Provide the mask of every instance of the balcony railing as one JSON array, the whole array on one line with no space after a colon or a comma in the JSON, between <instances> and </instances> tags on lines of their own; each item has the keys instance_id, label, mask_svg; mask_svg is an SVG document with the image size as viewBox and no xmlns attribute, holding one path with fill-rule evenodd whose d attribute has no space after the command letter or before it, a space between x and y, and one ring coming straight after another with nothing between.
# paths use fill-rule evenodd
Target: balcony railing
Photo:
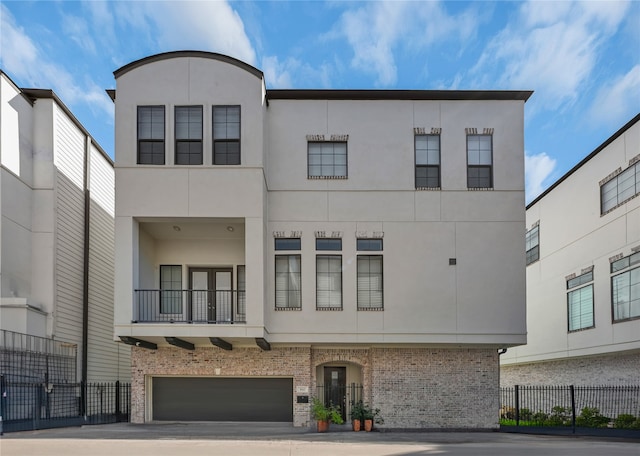
<instances>
[{"instance_id":1,"label":"balcony railing","mask_svg":"<svg viewBox=\"0 0 640 456\"><path fill-rule=\"evenodd\" d=\"M246 298L245 291L235 290L156 290L144 289L135 291L135 297L133 313L133 323L196 323L223 324L246 323Z\"/></svg>"}]
</instances>

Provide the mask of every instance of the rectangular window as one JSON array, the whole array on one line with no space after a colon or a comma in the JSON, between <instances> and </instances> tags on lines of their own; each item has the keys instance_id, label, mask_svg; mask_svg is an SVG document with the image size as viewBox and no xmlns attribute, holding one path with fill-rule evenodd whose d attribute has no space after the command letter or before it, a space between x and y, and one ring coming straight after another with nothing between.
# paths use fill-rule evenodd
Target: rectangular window
<instances>
[{"instance_id":1,"label":"rectangular window","mask_svg":"<svg viewBox=\"0 0 640 456\"><path fill-rule=\"evenodd\" d=\"M594 327L593 292L593 276L593 272L588 272L567 281L567 289L570 290L567 295L568 307L568 329L570 332Z\"/></svg>"},{"instance_id":2,"label":"rectangular window","mask_svg":"<svg viewBox=\"0 0 640 456\"><path fill-rule=\"evenodd\" d=\"M301 309L301 255L276 255L275 260L275 310Z\"/></svg>"},{"instance_id":3,"label":"rectangular window","mask_svg":"<svg viewBox=\"0 0 640 456\"><path fill-rule=\"evenodd\" d=\"M237 265L237 297L236 320L240 322L246 321L246 270L245 265Z\"/></svg>"},{"instance_id":4,"label":"rectangular window","mask_svg":"<svg viewBox=\"0 0 640 456\"><path fill-rule=\"evenodd\" d=\"M467 135L467 161L468 167L467 184L468 188L493 188L492 175L492 135L486 135Z\"/></svg>"},{"instance_id":5,"label":"rectangular window","mask_svg":"<svg viewBox=\"0 0 640 456\"><path fill-rule=\"evenodd\" d=\"M301 242L300 238L275 238L275 250L301 250Z\"/></svg>"},{"instance_id":6,"label":"rectangular window","mask_svg":"<svg viewBox=\"0 0 640 456\"><path fill-rule=\"evenodd\" d=\"M240 106L213 106L213 165L238 165L241 163L240 154Z\"/></svg>"},{"instance_id":7,"label":"rectangular window","mask_svg":"<svg viewBox=\"0 0 640 456\"><path fill-rule=\"evenodd\" d=\"M640 252L638 252L615 262L611 264L611 272L625 271L616 275L611 278L613 317L614 322L622 321L640 318Z\"/></svg>"},{"instance_id":8,"label":"rectangular window","mask_svg":"<svg viewBox=\"0 0 640 456\"><path fill-rule=\"evenodd\" d=\"M383 244L382 239L357 239L357 251L383 251Z\"/></svg>"},{"instance_id":9,"label":"rectangular window","mask_svg":"<svg viewBox=\"0 0 640 456\"><path fill-rule=\"evenodd\" d=\"M347 142L308 142L308 178L347 178Z\"/></svg>"},{"instance_id":10,"label":"rectangular window","mask_svg":"<svg viewBox=\"0 0 640 456\"><path fill-rule=\"evenodd\" d=\"M526 264L528 265L538 260L539 258L539 226L537 226L526 232Z\"/></svg>"},{"instance_id":11,"label":"rectangular window","mask_svg":"<svg viewBox=\"0 0 640 456\"><path fill-rule=\"evenodd\" d=\"M342 255L316 255L316 306L317 310L342 310Z\"/></svg>"},{"instance_id":12,"label":"rectangular window","mask_svg":"<svg viewBox=\"0 0 640 456\"><path fill-rule=\"evenodd\" d=\"M160 314L182 314L182 267L179 265L160 265Z\"/></svg>"},{"instance_id":13,"label":"rectangular window","mask_svg":"<svg viewBox=\"0 0 640 456\"><path fill-rule=\"evenodd\" d=\"M199 165L203 164L202 130L203 120L203 113L202 106L179 106L175 108L175 164L182 165Z\"/></svg>"},{"instance_id":14,"label":"rectangular window","mask_svg":"<svg viewBox=\"0 0 640 456\"><path fill-rule=\"evenodd\" d=\"M357 255L357 304L358 310L383 310L383 259L382 255Z\"/></svg>"},{"instance_id":15,"label":"rectangular window","mask_svg":"<svg viewBox=\"0 0 640 456\"><path fill-rule=\"evenodd\" d=\"M342 239L338 238L316 238L316 250L325 251L342 251Z\"/></svg>"},{"instance_id":16,"label":"rectangular window","mask_svg":"<svg viewBox=\"0 0 640 456\"><path fill-rule=\"evenodd\" d=\"M415 135L415 188L440 188L440 135Z\"/></svg>"},{"instance_id":17,"label":"rectangular window","mask_svg":"<svg viewBox=\"0 0 640 456\"><path fill-rule=\"evenodd\" d=\"M137 125L138 145L137 164L165 165L165 106L138 106L137 111Z\"/></svg>"},{"instance_id":18,"label":"rectangular window","mask_svg":"<svg viewBox=\"0 0 640 456\"><path fill-rule=\"evenodd\" d=\"M640 163L636 163L635 165L631 166L621 173L601 186L601 214L604 214L627 201L636 195L640 193Z\"/></svg>"}]
</instances>

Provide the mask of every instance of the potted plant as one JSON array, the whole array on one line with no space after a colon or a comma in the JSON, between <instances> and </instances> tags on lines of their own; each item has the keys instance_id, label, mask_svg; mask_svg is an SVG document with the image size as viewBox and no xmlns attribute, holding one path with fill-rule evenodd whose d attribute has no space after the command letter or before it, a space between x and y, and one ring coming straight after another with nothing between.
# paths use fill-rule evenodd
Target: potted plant
<instances>
[{"instance_id":1,"label":"potted plant","mask_svg":"<svg viewBox=\"0 0 640 456\"><path fill-rule=\"evenodd\" d=\"M384 424L384 420L380 414L380 408L373 408L368 404L363 404L362 411L363 418L364 422L364 427L365 431L370 432L373 428L373 424Z\"/></svg>"},{"instance_id":2,"label":"potted plant","mask_svg":"<svg viewBox=\"0 0 640 456\"><path fill-rule=\"evenodd\" d=\"M364 418L364 405L361 400L357 402L352 402L350 416L352 420L352 426L354 431L360 431L361 429Z\"/></svg>"},{"instance_id":3,"label":"potted plant","mask_svg":"<svg viewBox=\"0 0 640 456\"><path fill-rule=\"evenodd\" d=\"M314 419L316 419L318 432L326 432L328 429L331 422L338 424L343 424L343 420L340 412L340 408L332 404L328 406L322 401L317 398L313 398L311 411Z\"/></svg>"}]
</instances>

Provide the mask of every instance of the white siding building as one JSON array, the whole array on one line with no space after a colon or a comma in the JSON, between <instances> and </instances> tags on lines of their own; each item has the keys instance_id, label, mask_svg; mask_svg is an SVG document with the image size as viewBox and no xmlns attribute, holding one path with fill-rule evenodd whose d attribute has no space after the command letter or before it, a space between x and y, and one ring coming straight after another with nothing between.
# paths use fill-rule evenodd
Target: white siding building
<instances>
[{"instance_id":1,"label":"white siding building","mask_svg":"<svg viewBox=\"0 0 640 456\"><path fill-rule=\"evenodd\" d=\"M640 371L640 197L640 113L630 121L547 190L527 206L527 317L528 345L510 349L501 358L501 383L505 386L517 384L556 384L601 385L637 384Z\"/></svg>"},{"instance_id":2,"label":"white siding building","mask_svg":"<svg viewBox=\"0 0 640 456\"><path fill-rule=\"evenodd\" d=\"M297 427L310 424L309 397L320 396L348 411L351 401L361 398L380 409L388 428L496 428L499 420L499 349L526 343L525 304L523 111L530 92L502 91L266 90L262 72L233 58L205 52L186 51L155 55L117 69L115 91L109 91L116 106L116 236L115 337L132 346L132 421L165 420L225 420L292 421Z\"/></svg>"},{"instance_id":3,"label":"white siding building","mask_svg":"<svg viewBox=\"0 0 640 456\"><path fill-rule=\"evenodd\" d=\"M130 349L112 341L113 316L114 234L114 174L112 161L54 93L49 90L19 88L0 70L0 200L1 218L0 266L1 284L0 307L0 329L14 333L47 338L76 345L78 355L77 378L68 380L106 381L130 379Z\"/></svg>"}]
</instances>

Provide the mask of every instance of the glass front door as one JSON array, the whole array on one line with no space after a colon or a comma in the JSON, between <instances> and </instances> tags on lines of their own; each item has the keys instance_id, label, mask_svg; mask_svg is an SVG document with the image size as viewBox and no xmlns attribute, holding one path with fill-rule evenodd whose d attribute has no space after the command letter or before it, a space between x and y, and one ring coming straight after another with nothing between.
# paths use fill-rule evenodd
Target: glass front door
<instances>
[{"instance_id":1,"label":"glass front door","mask_svg":"<svg viewBox=\"0 0 640 456\"><path fill-rule=\"evenodd\" d=\"M190 268L190 276L191 304L192 320L196 321L213 323L220 322L229 322L233 321L233 302L232 279L232 268Z\"/></svg>"}]
</instances>

